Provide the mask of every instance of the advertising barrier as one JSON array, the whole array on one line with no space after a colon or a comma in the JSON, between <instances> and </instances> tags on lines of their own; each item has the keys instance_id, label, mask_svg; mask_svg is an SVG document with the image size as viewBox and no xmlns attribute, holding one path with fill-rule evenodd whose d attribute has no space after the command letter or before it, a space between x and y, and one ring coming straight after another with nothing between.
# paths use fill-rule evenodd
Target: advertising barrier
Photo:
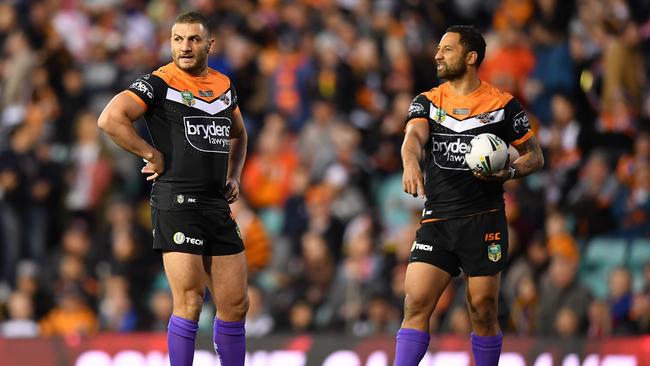
<instances>
[{"instance_id":1,"label":"advertising barrier","mask_svg":"<svg viewBox=\"0 0 650 366\"><path fill-rule=\"evenodd\" d=\"M0 339L0 366L169 366L166 351L166 335L162 333L140 333L136 334L102 334L88 338L64 338ZM387 336L357 338L332 334L328 335L276 335L248 340L246 366L392 366L394 351L394 338ZM600 340L568 339L550 339L506 337L499 366L650 366L650 336L630 338L612 338ZM469 339L449 336L439 337L433 336L428 353L419 366L473 366ZM219 364L209 337L199 337L193 366L214 366Z\"/></svg>"}]
</instances>

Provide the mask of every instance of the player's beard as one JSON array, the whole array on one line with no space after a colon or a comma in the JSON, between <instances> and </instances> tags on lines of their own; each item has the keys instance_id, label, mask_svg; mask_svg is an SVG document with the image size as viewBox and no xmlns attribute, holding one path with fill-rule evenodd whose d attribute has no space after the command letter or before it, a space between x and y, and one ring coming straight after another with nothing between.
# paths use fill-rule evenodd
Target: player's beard
<instances>
[{"instance_id":1,"label":"player's beard","mask_svg":"<svg viewBox=\"0 0 650 366\"><path fill-rule=\"evenodd\" d=\"M189 65L184 65L180 63L181 57L180 53L173 54L173 60L177 67L190 74L195 75L200 75L207 66L207 50L200 50L193 53L193 64Z\"/></svg>"},{"instance_id":2,"label":"player's beard","mask_svg":"<svg viewBox=\"0 0 650 366\"><path fill-rule=\"evenodd\" d=\"M449 80L449 81L458 79L462 77L466 73L467 69L467 65L461 60L456 64L452 65L445 63L443 65L443 69L437 70L437 74L438 78Z\"/></svg>"}]
</instances>

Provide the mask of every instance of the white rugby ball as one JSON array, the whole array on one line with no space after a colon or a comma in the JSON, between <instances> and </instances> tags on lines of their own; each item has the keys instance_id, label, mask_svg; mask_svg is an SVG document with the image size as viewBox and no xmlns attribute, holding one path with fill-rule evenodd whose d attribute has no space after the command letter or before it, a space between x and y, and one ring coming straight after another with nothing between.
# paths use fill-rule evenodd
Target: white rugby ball
<instances>
[{"instance_id":1,"label":"white rugby ball","mask_svg":"<svg viewBox=\"0 0 650 366\"><path fill-rule=\"evenodd\" d=\"M471 170L486 175L490 175L505 168L508 158L508 146L502 139L495 135L490 133L485 133L475 136L470 142L470 151L464 155L466 163Z\"/></svg>"}]
</instances>

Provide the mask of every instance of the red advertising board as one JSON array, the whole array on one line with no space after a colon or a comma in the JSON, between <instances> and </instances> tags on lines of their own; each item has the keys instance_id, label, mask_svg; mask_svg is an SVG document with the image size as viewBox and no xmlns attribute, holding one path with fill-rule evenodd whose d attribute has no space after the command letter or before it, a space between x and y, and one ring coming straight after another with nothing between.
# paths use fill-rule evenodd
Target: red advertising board
<instances>
[{"instance_id":1,"label":"red advertising board","mask_svg":"<svg viewBox=\"0 0 650 366\"><path fill-rule=\"evenodd\" d=\"M170 365L166 353L166 335L158 333L140 334L103 334L90 338L74 338L0 339L0 365L5 366L166 366ZM392 366L394 338L386 336L363 338L321 334L315 335L277 335L248 340L247 366ZM568 339L547 339L506 337L499 366L650 366L650 336L631 338L614 338L602 340ZM473 366L469 339L452 337L433 337L429 350L420 366ZM212 348L210 337L198 338L194 366L213 366L219 364Z\"/></svg>"}]
</instances>

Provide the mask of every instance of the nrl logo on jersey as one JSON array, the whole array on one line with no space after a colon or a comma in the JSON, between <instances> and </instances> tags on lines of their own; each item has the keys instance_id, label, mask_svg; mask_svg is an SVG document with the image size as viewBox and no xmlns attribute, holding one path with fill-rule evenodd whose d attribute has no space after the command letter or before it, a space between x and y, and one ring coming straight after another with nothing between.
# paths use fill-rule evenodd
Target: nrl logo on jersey
<instances>
[{"instance_id":1,"label":"nrl logo on jersey","mask_svg":"<svg viewBox=\"0 0 650 366\"><path fill-rule=\"evenodd\" d=\"M444 121L446 117L446 111L440 108L439 107L436 111L434 119L436 122L440 123L444 122Z\"/></svg>"},{"instance_id":2,"label":"nrl logo on jersey","mask_svg":"<svg viewBox=\"0 0 650 366\"><path fill-rule=\"evenodd\" d=\"M183 103L187 105L188 106L192 106L196 104L196 100L195 100L193 95L190 91L186 90L185 90L181 92L181 96Z\"/></svg>"}]
</instances>

